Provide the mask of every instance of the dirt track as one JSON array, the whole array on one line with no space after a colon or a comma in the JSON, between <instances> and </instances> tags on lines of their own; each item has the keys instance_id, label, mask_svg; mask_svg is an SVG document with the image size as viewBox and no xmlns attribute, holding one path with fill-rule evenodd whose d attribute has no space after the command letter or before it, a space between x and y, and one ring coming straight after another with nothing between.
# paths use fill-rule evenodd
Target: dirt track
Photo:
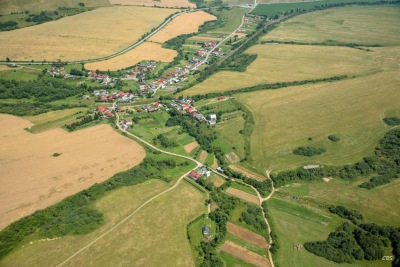
<instances>
[{"instance_id":1,"label":"dirt track","mask_svg":"<svg viewBox=\"0 0 400 267\"><path fill-rule=\"evenodd\" d=\"M264 248L268 248L265 238L260 235L253 232L244 228L229 222L227 224L227 231L232 234L253 244Z\"/></svg>"},{"instance_id":2,"label":"dirt track","mask_svg":"<svg viewBox=\"0 0 400 267\"><path fill-rule=\"evenodd\" d=\"M120 135L107 125L101 125L70 133L60 129L49 130L38 134L31 134L23 129L33 125L28 121L14 116L0 114L0 169L0 194L2 198L0 205L0 229L17 220L37 210L42 209L84 189L89 187L95 183L106 180L116 173L129 169L141 162L145 155L145 151L139 144ZM61 153L59 157L54 157L53 153Z\"/></svg>"},{"instance_id":3,"label":"dirt track","mask_svg":"<svg viewBox=\"0 0 400 267\"><path fill-rule=\"evenodd\" d=\"M271 266L268 260L261 256L238 245L234 243L229 241L225 241L225 243L221 246L221 250L225 252L241 259L245 261L260 267L269 267Z\"/></svg>"}]
</instances>

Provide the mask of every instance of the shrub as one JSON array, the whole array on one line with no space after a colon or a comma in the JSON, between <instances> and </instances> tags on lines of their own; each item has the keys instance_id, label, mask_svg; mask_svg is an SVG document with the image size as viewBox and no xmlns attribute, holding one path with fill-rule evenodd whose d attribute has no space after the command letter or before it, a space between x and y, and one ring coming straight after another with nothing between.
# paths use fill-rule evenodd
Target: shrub
<instances>
[{"instance_id":1,"label":"shrub","mask_svg":"<svg viewBox=\"0 0 400 267\"><path fill-rule=\"evenodd\" d=\"M336 135L329 135L328 138L330 140L333 142L337 142L340 141L340 137Z\"/></svg>"},{"instance_id":2,"label":"shrub","mask_svg":"<svg viewBox=\"0 0 400 267\"><path fill-rule=\"evenodd\" d=\"M293 151L294 154L299 155L305 156L309 157L322 154L322 153L326 152L326 150L325 148L321 148L306 146L301 146L303 147L299 147L294 150Z\"/></svg>"}]
</instances>

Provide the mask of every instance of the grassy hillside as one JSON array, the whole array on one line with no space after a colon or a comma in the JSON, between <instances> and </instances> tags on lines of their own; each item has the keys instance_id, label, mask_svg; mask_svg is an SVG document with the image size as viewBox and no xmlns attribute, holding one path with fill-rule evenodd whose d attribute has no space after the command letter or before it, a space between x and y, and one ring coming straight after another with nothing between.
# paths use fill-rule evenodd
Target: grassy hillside
<instances>
[{"instance_id":1,"label":"grassy hillside","mask_svg":"<svg viewBox=\"0 0 400 267\"><path fill-rule=\"evenodd\" d=\"M204 196L189 184L182 182L176 189L158 198L145 207L119 227L98 242L69 262L66 266L86 265L108 265L119 264L126 265L133 262L149 266L160 266L166 264L170 266L183 265L187 266L192 265L193 261L191 257L190 247L184 230L187 223L192 219L205 211ZM23 266L56 265L68 257L119 222L152 196L168 188L166 183L156 180L151 180L135 186L122 188L109 194L96 203L96 207L104 213L106 224L101 228L90 234L83 236L70 236L55 240L42 242L35 240L34 236L22 246L2 260L1 265ZM28 243L33 239L33 245ZM153 257L155 252L158 257ZM173 214L174 220L170 219ZM192 201L187 201L188 197Z\"/></svg>"},{"instance_id":2,"label":"grassy hillside","mask_svg":"<svg viewBox=\"0 0 400 267\"><path fill-rule=\"evenodd\" d=\"M400 23L400 5L395 6L356 6L332 9L314 12L298 16L284 22L276 29L264 36L263 40L271 40L309 42L324 42L330 40L345 43L392 45L400 45L400 38L398 26Z\"/></svg>"},{"instance_id":3,"label":"grassy hillside","mask_svg":"<svg viewBox=\"0 0 400 267\"><path fill-rule=\"evenodd\" d=\"M205 81L185 91L185 95L205 94L206 93L227 91L260 84L282 82L297 81L309 79L325 78L340 75L357 75L375 72L382 69L380 65L385 64L385 58L377 58L378 55L386 52L380 50L375 53L371 53L366 51L345 47L317 46L293 45L271 45L256 45L247 50L246 53L251 54L256 54L257 58L254 62L250 64L245 72L229 71L222 71L215 74Z\"/></svg>"},{"instance_id":4,"label":"grassy hillside","mask_svg":"<svg viewBox=\"0 0 400 267\"><path fill-rule=\"evenodd\" d=\"M252 135L251 142L253 165L262 169L269 168L276 170L287 169L312 163L318 163L340 165L355 162L364 156L372 153L377 142L388 128L382 120L385 114L391 113L400 114L398 85L400 81L398 71L379 73L369 76L332 83L328 83L285 88L277 90L262 91L238 95L237 98L242 101L252 110L255 121L255 128ZM319 156L309 157L294 155L291 151L297 147L306 145L326 148L327 152ZM337 142L330 141L327 136L333 134L340 135L341 141Z\"/></svg>"}]
</instances>

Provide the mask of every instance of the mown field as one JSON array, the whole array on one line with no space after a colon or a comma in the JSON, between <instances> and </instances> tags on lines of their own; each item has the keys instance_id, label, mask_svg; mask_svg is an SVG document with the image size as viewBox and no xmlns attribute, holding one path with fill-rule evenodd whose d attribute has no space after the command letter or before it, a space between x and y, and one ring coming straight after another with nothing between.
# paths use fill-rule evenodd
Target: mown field
<instances>
[{"instance_id":1,"label":"mown field","mask_svg":"<svg viewBox=\"0 0 400 267\"><path fill-rule=\"evenodd\" d=\"M174 19L165 27L150 38L149 41L163 43L173 38L182 34L185 34L197 32L199 27L207 21L215 20L216 17L204 11L198 11L196 12L186 13L179 16Z\"/></svg>"},{"instance_id":2,"label":"mown field","mask_svg":"<svg viewBox=\"0 0 400 267\"><path fill-rule=\"evenodd\" d=\"M181 182L178 187L151 202L110 233L67 263L66 266L87 265L95 266L102 265L131 265L133 262L135 266L160 266L165 264L169 266L176 266L180 265L189 266L193 264L189 243L186 237L185 229L188 222L205 211L204 200L204 195L185 182ZM57 265L87 244L129 215L148 199L171 186L158 180L151 180L134 186L125 187L109 194L96 202L95 207L105 214L106 224L90 234L82 236L68 236L57 240L40 242L32 236L33 244L29 245L30 239L22 246L2 260L1 265L25 266L40 265ZM194 201L188 202L187 197ZM153 257L156 252L157 257Z\"/></svg>"},{"instance_id":3,"label":"mown field","mask_svg":"<svg viewBox=\"0 0 400 267\"><path fill-rule=\"evenodd\" d=\"M103 61L96 62L90 63L85 64L85 68L89 70L94 70L98 69L104 71L111 70L109 71L114 71L122 69L133 66L138 63L144 60L152 60L164 62L171 62L177 54L175 50L163 48L160 44L148 42L145 42L135 48L119 56Z\"/></svg>"},{"instance_id":4,"label":"mown field","mask_svg":"<svg viewBox=\"0 0 400 267\"><path fill-rule=\"evenodd\" d=\"M196 5L192 3L191 3L187 0L161 0L157 1L151 0L109 0L110 4L127 5L150 6L171 7L171 8L178 7L189 7L193 8L197 6Z\"/></svg>"},{"instance_id":5,"label":"mown field","mask_svg":"<svg viewBox=\"0 0 400 267\"><path fill-rule=\"evenodd\" d=\"M12 12L23 12L27 10L31 12L40 12L46 10L46 11L51 10L56 10L60 7L66 7L70 8L77 7L79 3L84 3L88 7L108 6L110 4L108 0L54 0L50 1L42 0L31 1L21 0L0 0L0 14L8 14Z\"/></svg>"},{"instance_id":6,"label":"mown field","mask_svg":"<svg viewBox=\"0 0 400 267\"><path fill-rule=\"evenodd\" d=\"M238 95L237 98L242 101L252 110L255 121L255 128L252 134L251 143L253 165L261 169L269 168L277 171L315 163L341 165L356 162L364 156L372 154L378 141L389 128L381 119L388 113L400 113L398 85L400 81L398 71L387 71L364 77L331 83L284 88L277 90L262 91ZM293 154L292 150L300 146L326 147L327 152L313 157L306 157ZM342 139L338 142L328 140L327 135L336 134Z\"/></svg>"},{"instance_id":7,"label":"mown field","mask_svg":"<svg viewBox=\"0 0 400 267\"><path fill-rule=\"evenodd\" d=\"M294 248L294 244L303 244L310 241L325 240L329 233L342 223L343 221L321 209L305 204L290 200L283 199L279 197L273 197L268 203L269 208L273 225L278 237L280 247L275 258L275 263L282 267L299 266L327 266L331 267L338 266L343 266L347 267L354 266L365 266L369 267L382 266L391 266L390 261L358 261L352 264L343 263L339 264L317 256L309 252L303 248L299 250ZM385 255L390 255L390 249L388 249Z\"/></svg>"},{"instance_id":8,"label":"mown field","mask_svg":"<svg viewBox=\"0 0 400 267\"><path fill-rule=\"evenodd\" d=\"M0 176L2 186L0 191L3 201L0 207L0 225L1 229L13 222L39 209L45 208L69 196L87 188L98 182L105 181L118 172L126 170L139 164L145 156L145 151L140 145L133 141L123 137L117 133L109 125L101 125L80 131L69 133L61 129L54 129L37 134L32 134L23 129L32 126L31 122L14 116L1 114L0 118L1 124L5 127L1 128L1 138L2 154L0 158L0 165L2 169ZM53 155L58 152L58 156Z\"/></svg>"},{"instance_id":9,"label":"mown field","mask_svg":"<svg viewBox=\"0 0 400 267\"><path fill-rule=\"evenodd\" d=\"M282 45L261 44L252 47L245 52L248 54L256 54L257 58L254 62L250 64L245 72L231 71L221 71L213 75L203 82L183 92L186 95L202 94L214 92L222 92L262 84L281 82L297 81L311 79L326 78L339 75L357 75L373 73L382 69L381 65L387 61L381 62L382 58L374 57L386 52L380 50L375 53L346 47L318 46L292 45Z\"/></svg>"},{"instance_id":10,"label":"mown field","mask_svg":"<svg viewBox=\"0 0 400 267\"><path fill-rule=\"evenodd\" d=\"M241 8L235 7L228 10L225 10L221 11L221 15L223 24L225 24L222 27L215 29L209 32L218 33L230 34L235 30L236 30L239 25L240 25L242 21L242 17L247 13L249 12L249 10L245 8Z\"/></svg>"},{"instance_id":11,"label":"mown field","mask_svg":"<svg viewBox=\"0 0 400 267\"><path fill-rule=\"evenodd\" d=\"M400 211L395 208L397 199L400 197L400 181L396 180L386 185L370 190L363 189L357 186L367 179L362 179L358 181L348 182L338 179L334 179L329 182L320 182L304 183L302 182L290 184L288 186L279 188L281 193L292 196L294 195L299 196L306 201L317 202L329 205L342 205L359 211L363 214L366 221L382 225L400 226Z\"/></svg>"},{"instance_id":12,"label":"mown field","mask_svg":"<svg viewBox=\"0 0 400 267\"><path fill-rule=\"evenodd\" d=\"M64 61L71 60L79 60L103 57L119 51L127 47L137 41L141 36L155 27L162 23L167 16L176 12L176 10L163 8L133 7L116 6L101 8L73 16L63 18L63 19L12 31L0 33L0 58L4 59L7 57L13 60L60 60Z\"/></svg>"},{"instance_id":13,"label":"mown field","mask_svg":"<svg viewBox=\"0 0 400 267\"><path fill-rule=\"evenodd\" d=\"M400 44L400 39L398 26L400 23L400 6L396 5L394 6L355 6L318 11L294 17L280 24L280 26L263 37L263 40L296 41L303 42L319 42L334 41L342 43L373 44L387 45L391 46Z\"/></svg>"}]
</instances>

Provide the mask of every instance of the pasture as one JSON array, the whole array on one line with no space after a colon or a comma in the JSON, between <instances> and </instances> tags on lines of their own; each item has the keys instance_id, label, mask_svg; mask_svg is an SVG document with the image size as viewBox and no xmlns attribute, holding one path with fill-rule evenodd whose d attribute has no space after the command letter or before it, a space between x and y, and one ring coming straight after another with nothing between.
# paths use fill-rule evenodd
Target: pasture
<instances>
[{"instance_id":1,"label":"pasture","mask_svg":"<svg viewBox=\"0 0 400 267\"><path fill-rule=\"evenodd\" d=\"M186 13L179 16L175 18L162 29L150 38L149 41L154 42L163 43L171 39L180 35L185 34L193 33L198 31L199 27L207 21L215 20L216 17L204 11L198 11L196 12Z\"/></svg>"},{"instance_id":2,"label":"pasture","mask_svg":"<svg viewBox=\"0 0 400 267\"><path fill-rule=\"evenodd\" d=\"M141 36L149 31L163 22L166 17L176 12L177 10L161 8L137 7L114 6L95 9L95 10L64 18L54 21L30 27L7 32L0 32L0 58L4 58L8 57L13 60L52 60L56 61L59 59L63 61L90 59L103 57L117 52L136 42Z\"/></svg>"},{"instance_id":3,"label":"pasture","mask_svg":"<svg viewBox=\"0 0 400 267\"><path fill-rule=\"evenodd\" d=\"M363 214L366 221L376 223L382 225L400 226L400 210L390 207L395 207L397 199L400 197L400 181L396 180L386 185L370 190L363 189L358 187L358 184L367 179L358 180L353 182L349 182L338 179L333 179L329 183L321 182L303 183L290 184L289 186L280 188L280 192L291 195L301 195L302 199L313 201L329 205L342 205L359 211ZM299 194L299 190L304 193Z\"/></svg>"},{"instance_id":4,"label":"pasture","mask_svg":"<svg viewBox=\"0 0 400 267\"><path fill-rule=\"evenodd\" d=\"M161 0L157 1L153 0L109 0L110 3L114 5L133 5L144 6L148 6L153 7L151 6L167 7L171 8L186 7L195 8L196 6L195 4L191 3L187 0Z\"/></svg>"},{"instance_id":5,"label":"pasture","mask_svg":"<svg viewBox=\"0 0 400 267\"><path fill-rule=\"evenodd\" d=\"M304 216L303 212L310 214L314 214L316 219L323 215L332 217L334 216L321 210L314 211L309 209L309 207L301 205L295 202L288 203L275 196L268 202L271 217L270 215L274 231L278 234L279 249L275 258L275 263L282 267L299 266L326 266L331 267L342 266L346 267L355 266L365 266L370 267L391 266L391 263L386 261L359 261L352 264L347 264L343 263L339 264L317 256L309 252L305 249L296 250L293 246L295 244L303 244L310 241L325 240L328 235L332 231L343 222L341 219L331 220L327 225L317 220L309 220L309 216Z\"/></svg>"},{"instance_id":6,"label":"pasture","mask_svg":"<svg viewBox=\"0 0 400 267\"><path fill-rule=\"evenodd\" d=\"M220 33L229 34L231 33L238 28L242 21L243 16L247 13L248 13L249 10L245 8L233 7L233 8L226 10L222 10L221 13L221 17L223 24L220 28L215 29L209 32L216 33Z\"/></svg>"},{"instance_id":7,"label":"pasture","mask_svg":"<svg viewBox=\"0 0 400 267\"><path fill-rule=\"evenodd\" d=\"M398 71L387 71L368 76L330 83L283 88L278 90L261 91L237 95L237 99L244 102L252 112L255 120L255 126L251 138L252 164L262 170L268 168L276 171L311 164L343 165L358 161L363 157L372 154L378 141L389 128L382 120L387 112L400 112L398 84L400 80ZM312 157L306 157L295 155L291 151L300 146L308 146L323 147L327 149L326 153ZM341 137L341 141L334 143L326 137L331 134L337 134Z\"/></svg>"},{"instance_id":8,"label":"pasture","mask_svg":"<svg viewBox=\"0 0 400 267\"><path fill-rule=\"evenodd\" d=\"M86 7L91 7L106 6L110 5L108 0L54 0L50 1L44 0L29 1L25 0L0 0L0 14L8 14L12 12L23 12L27 10L31 12L31 13L36 12L40 12L45 10L47 11L52 10L56 10L60 7L77 8L79 3L84 3Z\"/></svg>"},{"instance_id":9,"label":"pasture","mask_svg":"<svg viewBox=\"0 0 400 267\"><path fill-rule=\"evenodd\" d=\"M192 265L192 261L189 243L186 237L185 228L186 224L192 219L205 211L204 196L187 183L181 182L178 187L154 200L117 228L67 264L67 266L109 264L156 266L166 264L170 266L183 265ZM169 187L166 183L159 180L149 180L138 185L125 187L110 193L95 203L94 207L100 210L105 216L105 225L89 234L81 236L68 236L52 241L38 242L33 235L31 240L27 240L24 245L2 259L1 265L35 266L40 265L56 265L99 236L128 216L147 200ZM186 197L193 199L190 203L186 202ZM28 244L33 239L33 245ZM170 220L173 213L174 220ZM158 257L153 257L156 252Z\"/></svg>"},{"instance_id":10,"label":"pasture","mask_svg":"<svg viewBox=\"0 0 400 267\"><path fill-rule=\"evenodd\" d=\"M312 13L300 15L281 23L278 27L263 37L262 40L294 41L303 42L331 42L365 44L371 45L376 44L391 46L400 44L400 37L398 33L398 26L400 23L400 6L396 5L394 6L357 6L338 8L313 12Z\"/></svg>"},{"instance_id":11,"label":"pasture","mask_svg":"<svg viewBox=\"0 0 400 267\"><path fill-rule=\"evenodd\" d=\"M174 50L162 48L160 44L148 42L144 42L137 47L119 56L103 61L96 62L90 63L85 64L85 68L89 70L94 70L98 69L104 71L111 70L109 71L114 71L130 67L144 60L152 60L164 62L171 62L178 53Z\"/></svg>"},{"instance_id":12,"label":"pasture","mask_svg":"<svg viewBox=\"0 0 400 267\"><path fill-rule=\"evenodd\" d=\"M203 82L183 92L187 95L203 94L215 92L223 92L229 90L233 90L260 84L296 81L310 79L326 78L338 75L356 75L367 74L381 70L383 62L377 58L382 52L373 53L346 47L316 46L294 45L275 45L268 44L264 45L255 45L246 51L247 54L257 54L257 59L247 67L246 72L228 71L222 71L218 72Z\"/></svg>"},{"instance_id":13,"label":"pasture","mask_svg":"<svg viewBox=\"0 0 400 267\"><path fill-rule=\"evenodd\" d=\"M42 209L59 201L68 196L83 190L98 182L104 181L116 173L129 169L139 164L143 159L145 155L144 149L133 141L123 137L117 133L108 125L97 126L71 133L65 131L61 129L54 129L38 134L31 134L23 129L33 125L29 121L9 115L0 115L0 123L5 127L1 127L1 141L2 153L0 157L0 164L2 171L0 175L1 187L0 192L3 200L0 206L0 229L13 222L37 210ZM55 158L54 153L61 154Z\"/></svg>"}]
</instances>

